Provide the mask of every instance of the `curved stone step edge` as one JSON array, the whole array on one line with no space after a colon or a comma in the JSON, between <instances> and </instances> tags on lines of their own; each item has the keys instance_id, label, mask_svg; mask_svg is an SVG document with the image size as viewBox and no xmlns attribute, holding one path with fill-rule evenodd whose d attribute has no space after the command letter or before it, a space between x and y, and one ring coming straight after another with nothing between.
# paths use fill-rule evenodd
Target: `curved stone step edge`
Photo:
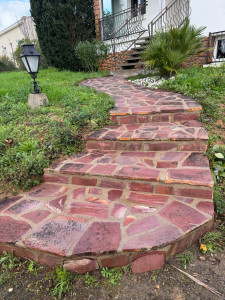
<instances>
[{"instance_id":1,"label":"curved stone step edge","mask_svg":"<svg viewBox=\"0 0 225 300\"><path fill-rule=\"evenodd\" d=\"M11 254L13 250L14 255L23 259L28 259L49 267L55 267L59 265L70 271L82 274L99 269L103 267L116 268L130 265L131 269L133 273L142 273L163 268L165 262L175 255L183 251L199 240L199 238L207 232L213 230L214 219L213 218L204 224L186 234L178 239L171 242L166 245L152 249L145 250L141 249L135 252L124 252L100 255L96 256L88 255L73 257L68 257L56 255L52 253L37 251L21 247L21 242L14 243L0 242L0 253L3 254L3 250Z\"/></svg>"}]
</instances>

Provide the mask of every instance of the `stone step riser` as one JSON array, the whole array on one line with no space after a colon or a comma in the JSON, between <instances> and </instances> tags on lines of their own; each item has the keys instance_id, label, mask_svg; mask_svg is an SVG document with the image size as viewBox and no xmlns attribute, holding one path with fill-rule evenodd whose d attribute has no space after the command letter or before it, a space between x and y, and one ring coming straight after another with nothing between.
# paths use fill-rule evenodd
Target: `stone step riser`
<instances>
[{"instance_id":1,"label":"stone step riser","mask_svg":"<svg viewBox=\"0 0 225 300\"><path fill-rule=\"evenodd\" d=\"M110 118L111 121L120 125L127 124L138 124L142 123L161 122L177 122L194 121L198 119L200 115L200 112L190 111L185 111L187 112L182 112L170 113L172 112L164 113L151 114L133 115L130 114L126 115L111 115Z\"/></svg>"},{"instance_id":2,"label":"stone step riser","mask_svg":"<svg viewBox=\"0 0 225 300\"><path fill-rule=\"evenodd\" d=\"M207 141L172 141L168 140L168 141L164 140L154 141L131 141L127 140L119 141L112 141L92 140L88 140L86 146L87 149L98 150L110 150L141 151L189 151L196 152L205 153L207 149Z\"/></svg>"},{"instance_id":3,"label":"stone step riser","mask_svg":"<svg viewBox=\"0 0 225 300\"><path fill-rule=\"evenodd\" d=\"M114 178L116 177L92 176L87 176L76 174L77 175L69 174L65 174L54 172L46 171L44 177L44 183L58 183L69 186L69 188L73 189L78 188L91 188L95 187L97 188L106 189L106 195L110 190L123 191L120 195L119 201L138 204L147 205L151 204L151 196L156 197L160 202L160 196L164 202L164 199L173 196L185 198L188 198L187 201L188 202L194 199L203 200L211 200L213 195L212 188L207 186L202 186L192 185L180 182L181 183L150 182L152 180L146 180L134 179L130 180L125 178L122 180ZM126 197L127 193L135 193L135 197L137 197L137 200L132 198ZM148 203L148 199L145 196L141 201L142 195L151 195ZM138 194L141 197L138 200Z\"/></svg>"},{"instance_id":4,"label":"stone step riser","mask_svg":"<svg viewBox=\"0 0 225 300\"><path fill-rule=\"evenodd\" d=\"M8 253L14 253L15 256L24 259L28 259L49 267L63 266L66 270L76 272L80 274L84 274L91 271L97 270L103 267L116 268L130 265L131 269L133 273L140 273L153 270L161 269L164 265L166 260L175 255L185 250L185 248L197 241L203 234L213 229L213 219L205 224L199 227L177 240L162 247L154 247L154 249L144 249L136 251L126 251L115 254L106 253L105 255L83 255L68 257L55 255L54 253L43 252L19 247L15 244L11 244L0 243L0 254L2 255L4 250Z\"/></svg>"}]
</instances>

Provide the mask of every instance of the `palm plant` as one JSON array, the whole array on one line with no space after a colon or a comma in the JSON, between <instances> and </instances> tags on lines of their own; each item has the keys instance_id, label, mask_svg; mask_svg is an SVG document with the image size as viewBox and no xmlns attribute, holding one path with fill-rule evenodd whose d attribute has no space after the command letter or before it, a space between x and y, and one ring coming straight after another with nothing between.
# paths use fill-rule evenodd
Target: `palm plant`
<instances>
[{"instance_id":1,"label":"palm plant","mask_svg":"<svg viewBox=\"0 0 225 300\"><path fill-rule=\"evenodd\" d=\"M149 68L158 68L161 75L171 75L177 72L177 70L181 67L182 63L188 60L192 56L206 51L206 49L202 49L203 45L202 39L203 39L202 34L206 27L202 27L196 28L191 25L189 20L186 20L182 27L176 28L171 27L169 31L165 32L161 31L156 33L147 47L143 54L142 58L146 63Z\"/></svg>"}]
</instances>

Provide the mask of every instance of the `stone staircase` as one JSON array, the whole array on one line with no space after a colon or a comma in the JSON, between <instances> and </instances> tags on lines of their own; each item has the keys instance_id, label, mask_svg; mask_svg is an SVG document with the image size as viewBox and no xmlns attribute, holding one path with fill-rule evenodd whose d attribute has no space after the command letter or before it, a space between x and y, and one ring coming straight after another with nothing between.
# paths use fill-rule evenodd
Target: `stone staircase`
<instances>
[{"instance_id":1,"label":"stone staircase","mask_svg":"<svg viewBox=\"0 0 225 300\"><path fill-rule=\"evenodd\" d=\"M0 222L1 226L0 237L0 250L14 250L16 255L28 258L52 266L61 264L67 269L81 274L102 267L120 267L130 264L132 271L138 273L162 268L166 259L182 251L207 231L212 229L214 212L212 197L213 183L207 158L204 154L207 147L208 135L197 120L201 110L200 105L194 100L179 94L159 90L153 91L133 84L120 77L107 77L84 81L81 85L92 87L100 92L105 92L114 97L117 103L110 114L112 122L118 123L90 134L87 138L87 151L51 165L45 172L44 183L18 198L9 200L0 205Z\"/></svg>"},{"instance_id":2,"label":"stone staircase","mask_svg":"<svg viewBox=\"0 0 225 300\"><path fill-rule=\"evenodd\" d=\"M136 41L133 48L131 48L131 51L127 52L126 57L125 59L124 57L124 62L120 64L117 65L123 69L121 70L139 69L144 67L144 63L141 59L141 56L146 47L149 43L149 37L145 37L147 38L142 38Z\"/></svg>"}]
</instances>

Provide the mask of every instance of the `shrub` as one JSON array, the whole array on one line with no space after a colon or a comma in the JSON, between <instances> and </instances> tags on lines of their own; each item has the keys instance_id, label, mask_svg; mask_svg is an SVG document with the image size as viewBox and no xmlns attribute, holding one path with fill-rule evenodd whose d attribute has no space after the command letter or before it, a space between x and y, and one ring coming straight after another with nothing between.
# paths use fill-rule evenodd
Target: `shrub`
<instances>
[{"instance_id":1,"label":"shrub","mask_svg":"<svg viewBox=\"0 0 225 300\"><path fill-rule=\"evenodd\" d=\"M19 40L17 47L13 54L16 62L20 70L25 70L25 67L20 57L20 56L22 52L22 45L24 44L33 43L37 51L41 54L40 63L40 68L47 68L48 66L46 59L43 55L41 50L39 44L38 40L31 40L27 38Z\"/></svg>"},{"instance_id":2,"label":"shrub","mask_svg":"<svg viewBox=\"0 0 225 300\"><path fill-rule=\"evenodd\" d=\"M103 43L105 42L101 41L98 41L93 39L92 42L87 41L83 42L79 42L75 49L76 54L80 60L83 67L86 71L91 72L96 71L98 68L98 63L100 59L102 59L101 60L106 58L109 52L109 48L110 46Z\"/></svg>"},{"instance_id":3,"label":"shrub","mask_svg":"<svg viewBox=\"0 0 225 300\"><path fill-rule=\"evenodd\" d=\"M16 68L13 62L6 56L1 56L0 59L0 72L12 71L16 70Z\"/></svg>"},{"instance_id":4,"label":"shrub","mask_svg":"<svg viewBox=\"0 0 225 300\"><path fill-rule=\"evenodd\" d=\"M155 35L150 43L147 47L143 54L143 59L148 67L153 68L158 68L161 75L171 75L177 72L177 70L181 67L182 63L186 61L193 55L206 51L206 49L202 50L203 44L202 40L203 38L202 34L205 28L205 27L196 28L190 24L188 19L181 28L172 28L166 32L159 32Z\"/></svg>"},{"instance_id":5,"label":"shrub","mask_svg":"<svg viewBox=\"0 0 225 300\"><path fill-rule=\"evenodd\" d=\"M36 25L36 29L41 48L49 64L59 69L78 70L81 68L79 61L74 52L74 48L78 43L79 41L90 40L95 37L94 0L38 0L30 0L31 10L31 14Z\"/></svg>"}]
</instances>

